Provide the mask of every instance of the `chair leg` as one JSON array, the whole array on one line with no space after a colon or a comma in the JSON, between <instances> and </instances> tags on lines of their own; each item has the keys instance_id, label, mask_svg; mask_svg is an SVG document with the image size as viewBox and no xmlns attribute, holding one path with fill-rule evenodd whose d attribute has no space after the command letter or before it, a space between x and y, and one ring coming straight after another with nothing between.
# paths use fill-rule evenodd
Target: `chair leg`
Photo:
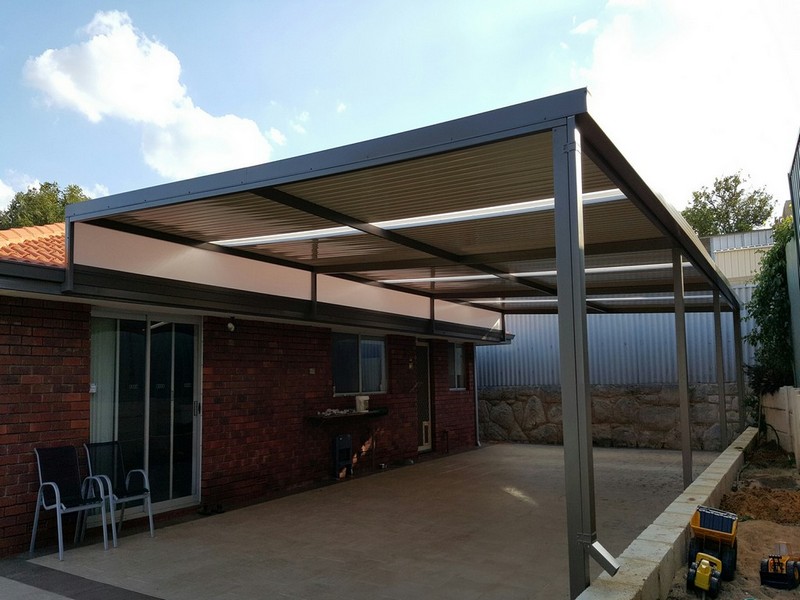
<instances>
[{"instance_id":1,"label":"chair leg","mask_svg":"<svg viewBox=\"0 0 800 600\"><path fill-rule=\"evenodd\" d=\"M59 547L59 561L63 561L63 532L62 515L61 511L58 507L56 508L57 520L58 543Z\"/></svg>"},{"instance_id":2,"label":"chair leg","mask_svg":"<svg viewBox=\"0 0 800 600\"><path fill-rule=\"evenodd\" d=\"M152 509L152 505L149 493L145 499L146 504L148 513L151 539L154 537L154 523Z\"/></svg>"},{"instance_id":3,"label":"chair leg","mask_svg":"<svg viewBox=\"0 0 800 600\"><path fill-rule=\"evenodd\" d=\"M112 495L109 498L109 507L110 517L112 532L113 546L114 548L118 547L118 530L116 526L115 516L116 510L116 504Z\"/></svg>"},{"instance_id":4,"label":"chair leg","mask_svg":"<svg viewBox=\"0 0 800 600\"><path fill-rule=\"evenodd\" d=\"M36 507L34 520L32 532L30 548L29 551L32 555L34 551L35 544L38 528L38 523L41 505L41 493L37 499L37 503Z\"/></svg>"},{"instance_id":5,"label":"chair leg","mask_svg":"<svg viewBox=\"0 0 800 600\"><path fill-rule=\"evenodd\" d=\"M107 550L109 549L108 540L108 536L106 522L106 505L103 501L100 506L101 510L101 519L103 535L104 545L104 549ZM112 531L113 529L113 515L112 517ZM116 538L115 534L113 538Z\"/></svg>"}]
</instances>

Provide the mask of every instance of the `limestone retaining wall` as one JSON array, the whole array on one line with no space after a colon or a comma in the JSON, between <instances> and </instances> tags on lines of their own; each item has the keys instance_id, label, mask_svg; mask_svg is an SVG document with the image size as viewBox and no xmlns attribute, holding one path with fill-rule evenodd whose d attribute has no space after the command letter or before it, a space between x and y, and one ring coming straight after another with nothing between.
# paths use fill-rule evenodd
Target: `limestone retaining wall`
<instances>
[{"instance_id":1,"label":"limestone retaining wall","mask_svg":"<svg viewBox=\"0 0 800 600\"><path fill-rule=\"evenodd\" d=\"M675 449L681 448L678 388L674 385L622 386L607 385L591 387L593 433L594 443L601 446ZM479 415L481 440L490 441L507 441L552 444L563 443L560 388L555 386L527 387L495 387L479 389ZM700 384L690 387L690 403L693 449L719 449L719 399L716 384ZM738 431L739 416L736 383L727 383L725 391L729 443Z\"/></svg>"}]
</instances>

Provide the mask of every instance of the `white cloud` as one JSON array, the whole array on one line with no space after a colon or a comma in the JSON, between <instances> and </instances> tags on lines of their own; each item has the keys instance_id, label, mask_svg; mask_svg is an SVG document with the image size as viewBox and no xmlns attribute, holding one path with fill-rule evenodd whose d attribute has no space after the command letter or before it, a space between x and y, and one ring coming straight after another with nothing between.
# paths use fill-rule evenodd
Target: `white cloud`
<instances>
[{"instance_id":1,"label":"white cloud","mask_svg":"<svg viewBox=\"0 0 800 600\"><path fill-rule=\"evenodd\" d=\"M194 106L191 110L182 112L180 120L168 127L146 126L143 138L143 152L146 163L164 177L179 179L191 177L200 174L229 170L259 162L253 158L269 156L272 149L255 122L232 115L214 117Z\"/></svg>"},{"instance_id":2,"label":"white cloud","mask_svg":"<svg viewBox=\"0 0 800 600\"><path fill-rule=\"evenodd\" d=\"M165 177L188 177L267 161L271 153L269 142L252 120L232 115L214 116L195 106L180 78L181 67L179 59L167 47L136 29L126 12L98 12L84 31L90 37L87 41L60 49L50 49L26 63L24 73L26 80L43 93L49 104L77 111L93 123L107 117L116 118L143 125L142 151L147 164Z\"/></svg>"},{"instance_id":3,"label":"white cloud","mask_svg":"<svg viewBox=\"0 0 800 600\"><path fill-rule=\"evenodd\" d=\"M800 38L791 30L800 19L800 5L717 0L690 4L675 0L659 3L659 11L628 11L618 7L606 12L595 37L592 63L578 75L592 92L592 113L648 183L679 208L685 207L694 191L740 169L751 176L750 185L763 186L780 201L789 196L786 176L800 121L800 86L795 63L800 54Z\"/></svg>"},{"instance_id":4,"label":"white cloud","mask_svg":"<svg viewBox=\"0 0 800 600\"><path fill-rule=\"evenodd\" d=\"M9 205L15 194L14 190L8 185L1 180L0 181L0 210L5 210Z\"/></svg>"},{"instance_id":5,"label":"white cloud","mask_svg":"<svg viewBox=\"0 0 800 600\"><path fill-rule=\"evenodd\" d=\"M286 144L287 140L286 136L282 132L276 128L271 127L267 134L269 139L276 144L282 146Z\"/></svg>"},{"instance_id":6,"label":"white cloud","mask_svg":"<svg viewBox=\"0 0 800 600\"><path fill-rule=\"evenodd\" d=\"M336 112L340 114L345 112L347 109L347 105L343 102L339 102L336 108Z\"/></svg>"},{"instance_id":7,"label":"white cloud","mask_svg":"<svg viewBox=\"0 0 800 600\"><path fill-rule=\"evenodd\" d=\"M593 18L582 22L571 30L570 33L580 35L584 35L589 33L597 29L599 22L597 19Z\"/></svg>"},{"instance_id":8,"label":"white cloud","mask_svg":"<svg viewBox=\"0 0 800 600\"><path fill-rule=\"evenodd\" d=\"M95 184L89 187L81 187L89 198L95 198L108 196L110 192L107 186L99 183L95 183Z\"/></svg>"},{"instance_id":9,"label":"white cloud","mask_svg":"<svg viewBox=\"0 0 800 600\"><path fill-rule=\"evenodd\" d=\"M305 124L307 124L310 120L310 115L307 111L303 111L294 119L289 122L291 128L296 132L300 134L308 133Z\"/></svg>"}]
</instances>

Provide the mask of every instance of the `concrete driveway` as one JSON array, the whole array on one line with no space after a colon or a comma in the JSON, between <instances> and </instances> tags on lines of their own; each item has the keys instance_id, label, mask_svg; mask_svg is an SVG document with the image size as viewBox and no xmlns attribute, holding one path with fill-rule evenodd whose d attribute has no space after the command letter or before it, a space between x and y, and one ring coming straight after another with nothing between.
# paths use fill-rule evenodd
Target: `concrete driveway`
<instances>
[{"instance_id":1,"label":"concrete driveway","mask_svg":"<svg viewBox=\"0 0 800 600\"><path fill-rule=\"evenodd\" d=\"M196 600L309 599L366 600L454 599L458 600L568 598L563 455L562 447L500 444L396 469L210 517L157 529L155 540L138 533L121 539L119 547L105 552L100 544L66 549L63 563L53 554L32 559L0 561L0 598L139 600ZM682 491L681 452L600 448L594 452L598 538L616 556ZM711 463L718 453L694 452L695 474Z\"/></svg>"}]
</instances>

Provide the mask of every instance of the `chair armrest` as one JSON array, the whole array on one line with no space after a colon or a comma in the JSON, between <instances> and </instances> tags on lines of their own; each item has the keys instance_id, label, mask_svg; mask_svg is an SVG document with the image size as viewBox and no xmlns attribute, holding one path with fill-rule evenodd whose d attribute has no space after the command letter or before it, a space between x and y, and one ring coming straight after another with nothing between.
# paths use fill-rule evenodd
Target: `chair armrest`
<instances>
[{"instance_id":1,"label":"chair armrest","mask_svg":"<svg viewBox=\"0 0 800 600\"><path fill-rule=\"evenodd\" d=\"M61 501L60 491L58 485L54 482L42 482L39 488L39 500L41 501L42 505L46 510L50 510L55 508L62 504ZM54 492L55 498L55 502L49 505L45 502L44 495L44 489L46 486L52 488Z\"/></svg>"},{"instance_id":2,"label":"chair armrest","mask_svg":"<svg viewBox=\"0 0 800 600\"><path fill-rule=\"evenodd\" d=\"M94 497L95 487L99 493L100 500L105 500L112 492L112 487L110 479L105 475L95 475L86 477L82 484L81 491L83 499L90 499Z\"/></svg>"},{"instance_id":3,"label":"chair armrest","mask_svg":"<svg viewBox=\"0 0 800 600\"><path fill-rule=\"evenodd\" d=\"M150 491L149 479L145 471L141 469L134 469L129 471L126 477L125 486L126 484L126 489L130 489L131 476L135 474L137 476L141 478L142 484L144 490Z\"/></svg>"}]
</instances>

